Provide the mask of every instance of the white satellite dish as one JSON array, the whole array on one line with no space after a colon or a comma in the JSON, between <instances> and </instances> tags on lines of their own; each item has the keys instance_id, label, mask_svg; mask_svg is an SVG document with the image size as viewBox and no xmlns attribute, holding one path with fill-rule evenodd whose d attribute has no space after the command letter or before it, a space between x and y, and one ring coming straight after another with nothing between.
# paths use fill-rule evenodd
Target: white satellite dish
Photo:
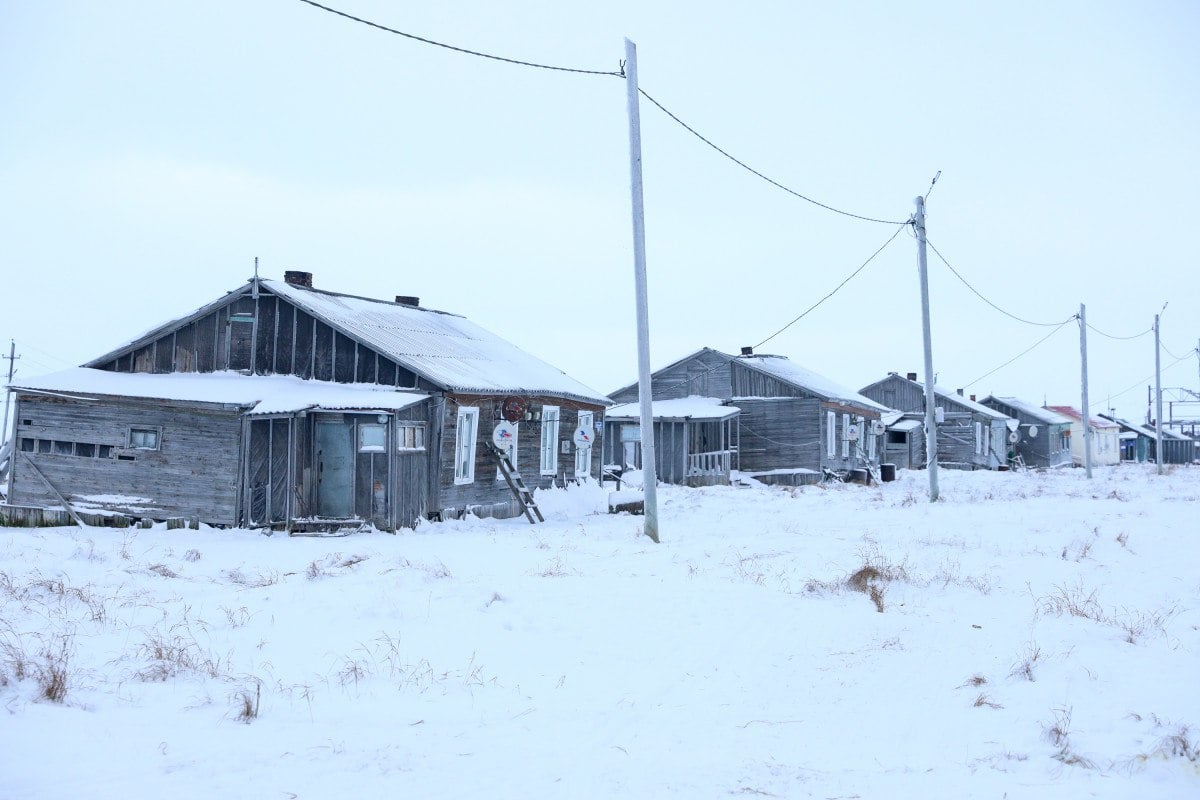
<instances>
[{"instance_id":1,"label":"white satellite dish","mask_svg":"<svg viewBox=\"0 0 1200 800\"><path fill-rule=\"evenodd\" d=\"M873 435L882 435L885 431L885 427L884 423L880 420L873 420L871 424L871 431Z\"/></svg>"},{"instance_id":2,"label":"white satellite dish","mask_svg":"<svg viewBox=\"0 0 1200 800\"><path fill-rule=\"evenodd\" d=\"M1014 443L1018 442L1020 437L1018 432L1013 431L1008 434L1008 440L1010 443Z\"/></svg>"},{"instance_id":3,"label":"white satellite dish","mask_svg":"<svg viewBox=\"0 0 1200 800\"><path fill-rule=\"evenodd\" d=\"M1031 438L1037 436L1038 432L1038 426L1031 424L1028 429L1028 434Z\"/></svg>"}]
</instances>

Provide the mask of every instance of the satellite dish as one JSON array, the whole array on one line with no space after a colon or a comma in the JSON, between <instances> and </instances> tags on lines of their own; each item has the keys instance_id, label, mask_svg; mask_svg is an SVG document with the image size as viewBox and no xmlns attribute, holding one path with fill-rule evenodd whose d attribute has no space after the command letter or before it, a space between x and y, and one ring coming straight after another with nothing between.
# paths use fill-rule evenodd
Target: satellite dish
<instances>
[{"instance_id":1,"label":"satellite dish","mask_svg":"<svg viewBox=\"0 0 1200 800\"><path fill-rule=\"evenodd\" d=\"M847 432L847 440L851 442L856 442L859 438L859 425L851 425Z\"/></svg>"},{"instance_id":2,"label":"satellite dish","mask_svg":"<svg viewBox=\"0 0 1200 800\"><path fill-rule=\"evenodd\" d=\"M1028 435L1032 438L1037 436L1038 432L1038 425L1030 425L1028 429Z\"/></svg>"},{"instance_id":3,"label":"satellite dish","mask_svg":"<svg viewBox=\"0 0 1200 800\"><path fill-rule=\"evenodd\" d=\"M880 420L873 420L871 424L871 431L873 435L882 435L885 431L885 427L884 423Z\"/></svg>"},{"instance_id":4,"label":"satellite dish","mask_svg":"<svg viewBox=\"0 0 1200 800\"><path fill-rule=\"evenodd\" d=\"M1011 443L1017 443L1020 437L1018 433L1014 431L1008 434L1008 441Z\"/></svg>"}]
</instances>

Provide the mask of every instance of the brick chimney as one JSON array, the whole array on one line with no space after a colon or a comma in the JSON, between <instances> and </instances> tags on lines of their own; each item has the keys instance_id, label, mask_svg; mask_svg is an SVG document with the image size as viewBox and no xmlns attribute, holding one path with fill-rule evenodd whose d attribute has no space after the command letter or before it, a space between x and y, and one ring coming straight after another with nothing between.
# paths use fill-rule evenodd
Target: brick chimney
<instances>
[{"instance_id":1,"label":"brick chimney","mask_svg":"<svg viewBox=\"0 0 1200 800\"><path fill-rule=\"evenodd\" d=\"M906 378L911 381L917 381L917 373L913 372L906 373Z\"/></svg>"},{"instance_id":2,"label":"brick chimney","mask_svg":"<svg viewBox=\"0 0 1200 800\"><path fill-rule=\"evenodd\" d=\"M395 304L413 307L419 307L420 303L420 298L416 296L397 295L395 298Z\"/></svg>"},{"instance_id":3,"label":"brick chimney","mask_svg":"<svg viewBox=\"0 0 1200 800\"><path fill-rule=\"evenodd\" d=\"M741 349L741 355L746 356L753 355L753 346L742 346Z\"/></svg>"},{"instance_id":4,"label":"brick chimney","mask_svg":"<svg viewBox=\"0 0 1200 800\"><path fill-rule=\"evenodd\" d=\"M976 396L975 394L971 394L969 397L970 401L975 402L976 400Z\"/></svg>"},{"instance_id":5,"label":"brick chimney","mask_svg":"<svg viewBox=\"0 0 1200 800\"><path fill-rule=\"evenodd\" d=\"M284 274L284 279L287 284L308 288L312 288L313 284L313 275L311 272L294 270L287 270Z\"/></svg>"}]
</instances>

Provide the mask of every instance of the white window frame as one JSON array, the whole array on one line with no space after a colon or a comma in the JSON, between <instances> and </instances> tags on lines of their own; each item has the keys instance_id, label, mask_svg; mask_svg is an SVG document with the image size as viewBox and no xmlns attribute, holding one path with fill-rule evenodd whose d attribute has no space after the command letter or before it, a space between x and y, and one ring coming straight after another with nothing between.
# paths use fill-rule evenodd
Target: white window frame
<instances>
[{"instance_id":1,"label":"white window frame","mask_svg":"<svg viewBox=\"0 0 1200 800\"><path fill-rule=\"evenodd\" d=\"M982 426L981 422L976 421L974 424L975 442L975 455L981 455L983 451L982 446L983 439Z\"/></svg>"},{"instance_id":2,"label":"white window frame","mask_svg":"<svg viewBox=\"0 0 1200 800\"><path fill-rule=\"evenodd\" d=\"M591 454L592 446L580 447L576 444L575 455L575 478L590 478ZM594 412L581 410L578 413L578 428L584 428L594 437Z\"/></svg>"},{"instance_id":3,"label":"white window frame","mask_svg":"<svg viewBox=\"0 0 1200 800\"><path fill-rule=\"evenodd\" d=\"M472 484L474 480L476 449L476 442L478 435L479 407L459 406L456 427L454 474L454 481L456 485Z\"/></svg>"},{"instance_id":4,"label":"white window frame","mask_svg":"<svg viewBox=\"0 0 1200 800\"><path fill-rule=\"evenodd\" d=\"M556 476L558 469L558 446L560 422L560 407L547 405L542 407L541 416L540 467L540 474L544 476Z\"/></svg>"},{"instance_id":5,"label":"white window frame","mask_svg":"<svg viewBox=\"0 0 1200 800\"><path fill-rule=\"evenodd\" d=\"M826 430L826 435L827 455L831 458L836 456L836 412L830 410L827 411Z\"/></svg>"},{"instance_id":6,"label":"white window frame","mask_svg":"<svg viewBox=\"0 0 1200 800\"><path fill-rule=\"evenodd\" d=\"M130 426L127 435L127 449L134 450L158 451L161 447L162 430L161 427L151 426ZM147 446L134 443L135 433L140 434L153 434L153 446Z\"/></svg>"},{"instance_id":7,"label":"white window frame","mask_svg":"<svg viewBox=\"0 0 1200 800\"><path fill-rule=\"evenodd\" d=\"M849 433L851 422L851 415L848 413L842 413L842 439L841 454L842 458L848 458L850 454L850 448Z\"/></svg>"},{"instance_id":8,"label":"white window frame","mask_svg":"<svg viewBox=\"0 0 1200 800\"><path fill-rule=\"evenodd\" d=\"M360 423L358 426L358 453L387 453L387 426L383 423ZM365 435L369 431L375 431L375 428L379 430L375 432L382 434L382 442L378 444L368 444L365 440Z\"/></svg>"}]
</instances>

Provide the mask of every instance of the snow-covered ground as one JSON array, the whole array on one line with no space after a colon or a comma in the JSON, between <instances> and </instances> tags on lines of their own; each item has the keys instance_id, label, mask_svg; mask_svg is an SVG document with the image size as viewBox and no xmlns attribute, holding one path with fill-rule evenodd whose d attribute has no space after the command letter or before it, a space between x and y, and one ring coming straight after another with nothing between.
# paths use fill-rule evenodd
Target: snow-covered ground
<instances>
[{"instance_id":1,"label":"snow-covered ground","mask_svg":"<svg viewBox=\"0 0 1200 800\"><path fill-rule=\"evenodd\" d=\"M943 501L927 503L924 473L906 472L882 487L660 489L662 545L640 536L641 517L603 514L606 496L594 486L540 494L547 524L482 519L424 525L414 532L313 539L220 530L0 529L0 798L598 798L621 797L953 798L1200 797L1200 468L1120 467L1095 473L941 473Z\"/></svg>"}]
</instances>

